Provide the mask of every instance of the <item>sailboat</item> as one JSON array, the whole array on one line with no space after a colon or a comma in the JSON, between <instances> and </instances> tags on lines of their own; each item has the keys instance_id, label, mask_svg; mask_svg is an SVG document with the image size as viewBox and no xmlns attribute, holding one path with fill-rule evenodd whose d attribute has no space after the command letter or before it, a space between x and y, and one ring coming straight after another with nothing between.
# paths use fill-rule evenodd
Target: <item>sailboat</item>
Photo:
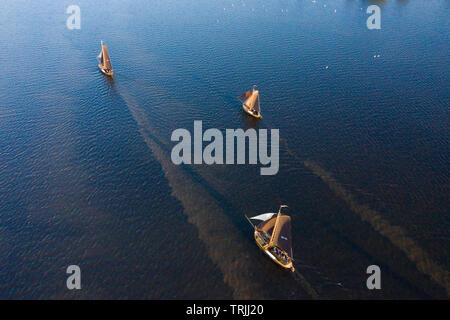
<instances>
[{"instance_id":1,"label":"sailboat","mask_svg":"<svg viewBox=\"0 0 450 320\"><path fill-rule=\"evenodd\" d=\"M290 216L280 214L283 207L286 208L286 205L281 205L279 209L278 213L266 213L259 215L250 218L246 217L254 229L254 238L259 248L263 251L276 263L282 267L290 270L294 272L295 270L293 263L293 255L291 235L291 220ZM252 220L257 220L261 221L256 225L252 224Z\"/></svg>"},{"instance_id":2,"label":"sailboat","mask_svg":"<svg viewBox=\"0 0 450 320\"><path fill-rule=\"evenodd\" d=\"M239 98L244 100L245 101L240 100L243 102L243 108L246 113L258 119L262 117L261 114L260 108L259 91L255 89L255 85L254 87L239 97Z\"/></svg>"},{"instance_id":3,"label":"sailboat","mask_svg":"<svg viewBox=\"0 0 450 320\"><path fill-rule=\"evenodd\" d=\"M97 59L99 62L98 67L104 74L109 76L113 76L113 71L109 55L107 48L107 46L103 44L103 41L101 41L101 50L98 56L97 55Z\"/></svg>"}]
</instances>

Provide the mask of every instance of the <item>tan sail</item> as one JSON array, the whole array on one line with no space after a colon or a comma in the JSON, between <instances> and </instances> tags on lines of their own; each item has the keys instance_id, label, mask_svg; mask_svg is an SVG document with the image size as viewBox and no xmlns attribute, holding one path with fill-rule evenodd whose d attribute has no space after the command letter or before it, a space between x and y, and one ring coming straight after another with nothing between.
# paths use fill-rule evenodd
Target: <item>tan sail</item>
<instances>
[{"instance_id":1,"label":"tan sail","mask_svg":"<svg viewBox=\"0 0 450 320\"><path fill-rule=\"evenodd\" d=\"M258 102L259 102L258 95L259 97L259 92L258 90L254 90L251 94L249 98L244 102L245 105L251 109L253 109Z\"/></svg>"},{"instance_id":2,"label":"tan sail","mask_svg":"<svg viewBox=\"0 0 450 320\"><path fill-rule=\"evenodd\" d=\"M290 258L293 258L293 255L291 239L291 217L283 215L278 217L276 222L274 228L271 239L271 244L278 247L282 249L287 253Z\"/></svg>"},{"instance_id":3,"label":"tan sail","mask_svg":"<svg viewBox=\"0 0 450 320\"><path fill-rule=\"evenodd\" d=\"M272 234L275 225L276 219L275 217L273 218L263 222L259 225L258 224L258 228L270 235Z\"/></svg>"},{"instance_id":4,"label":"tan sail","mask_svg":"<svg viewBox=\"0 0 450 320\"><path fill-rule=\"evenodd\" d=\"M260 106L259 91L255 89L251 89L244 94L239 97L245 99L246 99L243 103L243 107L244 111L248 113L250 115L256 118L261 118Z\"/></svg>"},{"instance_id":5,"label":"tan sail","mask_svg":"<svg viewBox=\"0 0 450 320\"><path fill-rule=\"evenodd\" d=\"M112 70L112 67L108 51L106 45L103 45L102 50L102 61L105 68Z\"/></svg>"},{"instance_id":6,"label":"tan sail","mask_svg":"<svg viewBox=\"0 0 450 320\"><path fill-rule=\"evenodd\" d=\"M98 66L101 71L105 74L109 76L113 76L113 71L111 63L109 54L107 48L108 47L102 43L104 42L101 42L101 52L97 58L100 60Z\"/></svg>"},{"instance_id":7,"label":"tan sail","mask_svg":"<svg viewBox=\"0 0 450 320\"><path fill-rule=\"evenodd\" d=\"M280 211L274 219L274 224L272 234L271 232L270 244L273 244L274 238L275 238L275 234L278 233L279 231L277 232L277 226L279 229L279 220L281 216L281 215Z\"/></svg>"},{"instance_id":8,"label":"tan sail","mask_svg":"<svg viewBox=\"0 0 450 320\"><path fill-rule=\"evenodd\" d=\"M254 105L254 109L259 113L260 113L260 106L259 91L256 91L256 100Z\"/></svg>"},{"instance_id":9,"label":"tan sail","mask_svg":"<svg viewBox=\"0 0 450 320\"><path fill-rule=\"evenodd\" d=\"M240 98L245 99L249 98L251 95L253 90L250 90L248 91L242 95L241 94Z\"/></svg>"}]
</instances>

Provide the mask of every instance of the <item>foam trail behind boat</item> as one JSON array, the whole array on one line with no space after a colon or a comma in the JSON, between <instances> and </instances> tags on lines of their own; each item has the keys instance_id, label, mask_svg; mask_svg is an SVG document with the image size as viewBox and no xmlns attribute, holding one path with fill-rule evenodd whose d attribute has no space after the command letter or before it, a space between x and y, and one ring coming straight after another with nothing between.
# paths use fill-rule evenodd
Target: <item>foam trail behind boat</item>
<instances>
[{"instance_id":1,"label":"foam trail behind boat","mask_svg":"<svg viewBox=\"0 0 450 320\"><path fill-rule=\"evenodd\" d=\"M345 201L351 210L360 216L362 221L369 223L372 228L381 235L386 238L396 247L405 253L408 259L415 264L418 270L427 275L437 284L445 289L447 296L450 296L450 276L449 272L432 260L428 253L419 246L412 238L408 236L405 230L398 226L392 225L389 221L376 211L365 205L358 203L356 199L349 190L348 190L341 184L328 172L315 162L311 160L304 160L299 157L289 149L286 140L280 139L284 142L287 152L299 161L315 175L321 179L338 197Z\"/></svg>"},{"instance_id":2,"label":"foam trail behind boat","mask_svg":"<svg viewBox=\"0 0 450 320\"><path fill-rule=\"evenodd\" d=\"M392 225L388 220L383 217L376 211L365 205L359 204L353 195L334 179L332 175L313 161L309 160L304 160L304 165L325 182L332 191L347 203L351 210L359 215L362 221L369 223L373 229L388 239L395 246L405 253L409 260L414 263L421 272L429 276L435 282L446 290L448 296L450 296L450 277L449 272L434 262L428 254L411 238L407 234L401 227Z\"/></svg>"},{"instance_id":3,"label":"foam trail behind boat","mask_svg":"<svg viewBox=\"0 0 450 320\"><path fill-rule=\"evenodd\" d=\"M314 161L302 159L290 150L286 140L280 137L280 142L285 144L287 152L294 158L300 162L316 176L320 178L336 195L345 201L352 211L358 214L362 220L368 222L374 230L382 236L387 238L393 245L403 251L409 260L414 263L421 272L429 276L432 280L445 289L448 296L450 296L450 279L449 272L434 262L428 254L423 249L419 247L411 237L407 236L406 232L399 226L394 226L386 219L382 217L379 213L365 205L359 204L353 195L339 183L327 172ZM196 80L204 84L206 88L213 88L218 96L222 96L225 101L233 102L233 100L224 93L221 88L217 86L211 81L200 76L195 76ZM275 126L270 126L266 118L265 122L268 128Z\"/></svg>"},{"instance_id":4,"label":"foam trail behind boat","mask_svg":"<svg viewBox=\"0 0 450 320\"><path fill-rule=\"evenodd\" d=\"M418 270L427 275L436 283L445 289L447 296L450 296L450 277L449 272L432 260L430 256L399 226L394 226L377 212L369 207L358 203L353 195L329 173L322 168L314 161L302 159L292 152L284 138L280 137L280 142L285 144L286 151L295 159L300 162L313 174L318 177L339 197L347 203L352 211L358 214L362 221L368 222L372 228L382 236L387 238L393 245L405 253L408 259L417 266ZM220 89L211 84L207 84L215 89L216 94L220 95L226 100L231 100L224 95L226 94L220 94ZM266 118L265 122L268 129L272 127ZM197 80L204 81L200 76ZM304 285L303 289L308 290Z\"/></svg>"},{"instance_id":5,"label":"foam trail behind boat","mask_svg":"<svg viewBox=\"0 0 450 320\"><path fill-rule=\"evenodd\" d=\"M252 253L253 249L228 218L223 210L199 182L194 181L190 175L180 167L172 164L169 154L164 148L145 113L131 95L124 90L118 85L119 92L137 123L140 132L147 145L152 151L155 157L160 163L171 188L173 196L181 202L184 208L184 212L188 217L188 221L197 227L199 237L206 246L211 260L217 264L224 276L224 280L233 290L233 298L238 299L263 299L266 292L260 281L251 278L258 266L253 262Z\"/></svg>"}]
</instances>

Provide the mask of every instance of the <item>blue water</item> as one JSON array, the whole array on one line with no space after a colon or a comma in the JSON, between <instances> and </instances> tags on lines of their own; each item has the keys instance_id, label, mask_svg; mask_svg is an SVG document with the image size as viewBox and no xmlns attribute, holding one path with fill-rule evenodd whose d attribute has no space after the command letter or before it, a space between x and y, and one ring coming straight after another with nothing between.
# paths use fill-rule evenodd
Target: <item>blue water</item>
<instances>
[{"instance_id":1,"label":"blue water","mask_svg":"<svg viewBox=\"0 0 450 320\"><path fill-rule=\"evenodd\" d=\"M68 1L29 1L2 1L0 11L0 298L46 298L229 299L233 298L306 299L314 297L351 299L448 298L450 293L449 260L450 237L449 200L449 68L450 2L442 0L386 1L339 0L295 1L109 1L107 6L98 1L78 1L81 11L81 30L69 30L66 25ZM170 159L172 131L180 127L192 130L194 120L203 120L203 128L275 128L280 130L280 172L274 176L260 176L258 165L174 166ZM276 210L281 203L290 205L296 275L280 269L258 250L245 216ZM255 83L260 91L263 120L257 121L245 115L237 98ZM107 44L115 72L113 80L98 72L96 59L102 39ZM365 9L373 3L381 6L381 30L367 30ZM66 267L72 264L81 266L82 290L68 291ZM382 271L382 290L368 290L366 268L375 263Z\"/></svg>"}]
</instances>

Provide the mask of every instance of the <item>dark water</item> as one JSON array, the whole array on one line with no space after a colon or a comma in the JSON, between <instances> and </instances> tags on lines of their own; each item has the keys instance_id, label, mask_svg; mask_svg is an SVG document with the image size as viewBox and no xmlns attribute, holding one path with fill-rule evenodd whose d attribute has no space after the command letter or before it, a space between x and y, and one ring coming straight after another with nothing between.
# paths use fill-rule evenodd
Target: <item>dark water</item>
<instances>
[{"instance_id":1,"label":"dark water","mask_svg":"<svg viewBox=\"0 0 450 320\"><path fill-rule=\"evenodd\" d=\"M0 298L146 298L161 299L196 298L207 299L236 298L289 299L330 298L448 298L450 293L449 262L450 235L449 202L449 1L349 1L200 1L109 1L107 6L98 1L81 1L81 30L66 29L66 9L72 1L2 1L0 12ZM259 176L259 166L174 166L170 160L171 132L177 128L193 129L193 120L203 120L203 128L280 128L280 172L274 176ZM257 249L244 216L276 210L281 203L290 205L296 274L282 271ZM260 88L263 118L259 123L244 115L237 97L255 83ZM107 43L115 72L113 81L100 73L95 61L101 39ZM366 7L375 2L381 7L382 29L371 31L366 28ZM82 290L66 290L66 267L72 264L81 266ZM366 266L378 264L382 272L382 290L366 289Z\"/></svg>"}]
</instances>

